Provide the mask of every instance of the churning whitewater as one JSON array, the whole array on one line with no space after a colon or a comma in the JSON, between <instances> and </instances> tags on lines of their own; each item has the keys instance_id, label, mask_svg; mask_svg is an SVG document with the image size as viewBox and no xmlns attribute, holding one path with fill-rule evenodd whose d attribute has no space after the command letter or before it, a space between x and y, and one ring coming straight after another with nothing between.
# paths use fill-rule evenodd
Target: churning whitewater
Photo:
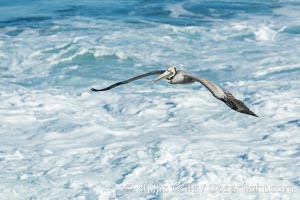
<instances>
[{"instance_id":1,"label":"churning whitewater","mask_svg":"<svg viewBox=\"0 0 300 200\"><path fill-rule=\"evenodd\" d=\"M0 2L0 170L0 199L248 199L300 199L300 78L300 1L294 0L239 1L175 0L164 1L122 0L116 2L105 0L68 1L29 0ZM114 83L148 72L167 68L170 66L206 78L220 87L225 88L257 114L259 118L237 112L218 100L202 84L170 85L166 82L150 83L153 78L147 77L104 92L95 93L90 91L90 87L104 88Z\"/></svg>"}]
</instances>

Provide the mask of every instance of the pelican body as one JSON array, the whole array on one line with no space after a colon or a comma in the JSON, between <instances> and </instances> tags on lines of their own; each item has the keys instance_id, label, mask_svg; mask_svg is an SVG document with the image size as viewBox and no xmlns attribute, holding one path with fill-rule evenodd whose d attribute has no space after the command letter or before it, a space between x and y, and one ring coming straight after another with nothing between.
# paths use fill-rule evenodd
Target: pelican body
<instances>
[{"instance_id":1,"label":"pelican body","mask_svg":"<svg viewBox=\"0 0 300 200\"><path fill-rule=\"evenodd\" d=\"M258 117L255 113L250 110L243 102L235 98L230 92L223 88L217 85L205 78L201 77L179 70L172 66L166 70L162 70L152 71L132 78L124 81L118 82L112 85L102 89L91 88L92 91L106 91L123 84L126 84L133 81L147 76L161 74L151 82L156 82L161 80L166 79L168 83L173 84L191 84L195 82L199 82L207 88L211 93L214 97L224 102L228 106L232 109L238 112Z\"/></svg>"}]
</instances>

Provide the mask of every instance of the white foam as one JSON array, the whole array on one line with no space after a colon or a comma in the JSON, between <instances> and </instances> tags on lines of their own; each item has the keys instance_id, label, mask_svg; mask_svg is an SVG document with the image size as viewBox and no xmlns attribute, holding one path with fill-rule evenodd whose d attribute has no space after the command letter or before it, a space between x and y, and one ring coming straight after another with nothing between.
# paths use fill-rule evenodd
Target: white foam
<instances>
[{"instance_id":1,"label":"white foam","mask_svg":"<svg viewBox=\"0 0 300 200\"><path fill-rule=\"evenodd\" d=\"M175 4L167 5L165 9L169 11L171 11L171 12L170 16L174 18L177 18L183 15L193 16L195 14L191 12L190 12L183 8L184 3L179 3Z\"/></svg>"},{"instance_id":2,"label":"white foam","mask_svg":"<svg viewBox=\"0 0 300 200\"><path fill-rule=\"evenodd\" d=\"M299 64L297 37L286 37L285 32L278 32L285 24L277 18L265 17L263 22L259 17L236 20L230 20L226 23L217 21L209 26L192 26L184 27L155 23L144 23L145 27L117 21L98 20L90 18L75 17L55 21L50 34L41 34L38 29L29 29L17 36L7 36L8 28L0 29L1 39L0 130L1 194L8 198L87 198L154 198L194 199L205 198L243 199L260 198L290 198L299 199L298 167L299 141L299 115L300 111L298 70ZM256 118L233 111L198 84L190 85L171 85L161 82L153 84L150 77L105 92L93 93L89 91L91 85L105 86L154 69L163 69L174 64L179 68L206 77L223 86L244 102L261 117ZM128 192L122 187L129 184L138 185L152 183L174 185L195 184L201 186L213 184L230 185L280 185L292 187L295 191L291 193L262 193L248 194L244 192L234 194L214 193L207 190L203 193L171 192L164 194L152 194L140 192ZM181 5L172 8L174 18L186 14ZM41 82L26 85L40 78ZM90 62L95 68L89 72ZM78 86L74 80L79 80L82 85Z\"/></svg>"},{"instance_id":3,"label":"white foam","mask_svg":"<svg viewBox=\"0 0 300 200\"><path fill-rule=\"evenodd\" d=\"M276 38L276 36L278 33L279 32L283 30L284 29L278 30L280 31L275 31L266 26L261 26L256 32L255 30L256 39L260 41L265 41L263 42L269 41L274 42Z\"/></svg>"}]
</instances>

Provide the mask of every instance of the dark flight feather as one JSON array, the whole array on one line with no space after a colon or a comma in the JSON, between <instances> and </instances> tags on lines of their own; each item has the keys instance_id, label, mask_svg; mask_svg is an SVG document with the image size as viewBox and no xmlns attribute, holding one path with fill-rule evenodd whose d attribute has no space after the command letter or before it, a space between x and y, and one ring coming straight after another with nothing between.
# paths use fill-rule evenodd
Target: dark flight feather
<instances>
[{"instance_id":1,"label":"dark flight feather","mask_svg":"<svg viewBox=\"0 0 300 200\"><path fill-rule=\"evenodd\" d=\"M161 74L165 72L165 70L155 70L157 71L152 71L147 73L136 76L127 80L118 82L105 88L101 89L96 89L92 87L91 90L92 91L98 92L99 91L104 91L109 90L118 86L129 83L138 79L139 79L149 76L154 75Z\"/></svg>"}]
</instances>

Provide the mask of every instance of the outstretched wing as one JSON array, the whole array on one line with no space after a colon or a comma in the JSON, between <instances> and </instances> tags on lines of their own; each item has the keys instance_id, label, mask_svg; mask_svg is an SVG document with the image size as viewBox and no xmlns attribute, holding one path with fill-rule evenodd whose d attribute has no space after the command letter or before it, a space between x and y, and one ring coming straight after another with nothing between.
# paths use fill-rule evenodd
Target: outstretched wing
<instances>
[{"instance_id":1,"label":"outstretched wing","mask_svg":"<svg viewBox=\"0 0 300 200\"><path fill-rule=\"evenodd\" d=\"M250 115L258 117L255 113L250 110L243 102L235 98L230 92L223 88L217 85L205 78L200 77L192 74L186 74L186 76L188 76L199 82L205 86L216 98L222 101L228 106L234 110L238 112L244 113Z\"/></svg>"},{"instance_id":2,"label":"outstretched wing","mask_svg":"<svg viewBox=\"0 0 300 200\"><path fill-rule=\"evenodd\" d=\"M138 79L139 79L149 76L154 75L161 74L165 72L165 70L155 70L157 71L153 71L143 74L139 75L127 80L118 82L112 85L102 89L96 89L92 87L91 90L92 91L104 91L109 90L118 86L129 83Z\"/></svg>"},{"instance_id":3,"label":"outstretched wing","mask_svg":"<svg viewBox=\"0 0 300 200\"><path fill-rule=\"evenodd\" d=\"M230 92L223 88L222 88L225 94L225 95L221 100L227 105L234 110L238 111L239 112L243 113L257 117L258 117L255 113L250 110L243 102L235 98Z\"/></svg>"}]
</instances>

